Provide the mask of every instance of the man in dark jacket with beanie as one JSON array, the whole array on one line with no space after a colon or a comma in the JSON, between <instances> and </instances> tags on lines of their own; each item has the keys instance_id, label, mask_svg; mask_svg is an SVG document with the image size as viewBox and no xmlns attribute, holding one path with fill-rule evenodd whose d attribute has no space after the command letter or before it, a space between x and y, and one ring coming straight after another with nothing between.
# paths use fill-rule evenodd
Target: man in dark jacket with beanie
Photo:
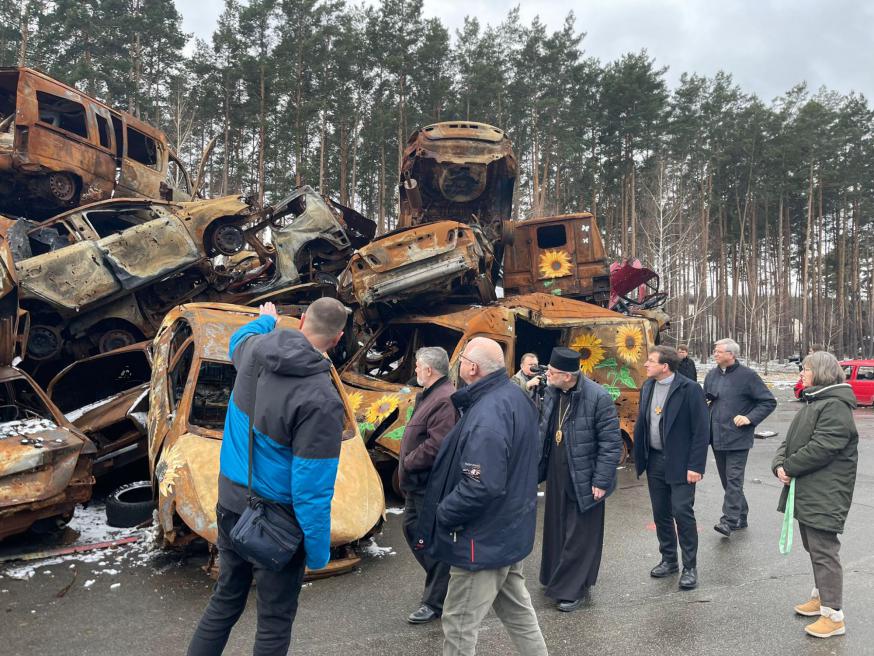
<instances>
[{"instance_id":1,"label":"man in dark jacket with beanie","mask_svg":"<svg viewBox=\"0 0 874 656\"><path fill-rule=\"evenodd\" d=\"M722 515L714 529L725 537L730 537L732 531L747 528L748 505L743 490L745 471L749 450L753 447L755 427L776 409L776 400L757 373L737 361L740 349L738 344L729 338L715 342L713 355L718 366L707 373L704 383L704 392L709 402L711 443L724 493Z\"/></svg>"},{"instance_id":2,"label":"man in dark jacket with beanie","mask_svg":"<svg viewBox=\"0 0 874 656\"><path fill-rule=\"evenodd\" d=\"M433 464L444 438L456 423L458 414L451 400L455 388L448 378L449 362L447 351L440 347L423 347L416 352L416 382L425 389L416 397L415 410L406 425L401 443L398 468L399 484L405 495L404 521L403 526L405 536L414 556L426 573L425 588L420 607L408 616L408 621L413 624L428 623L441 615L449 580L449 566L445 563L432 559L418 543L417 527L424 501L424 495Z\"/></svg>"},{"instance_id":3,"label":"man in dark jacket with beanie","mask_svg":"<svg viewBox=\"0 0 874 656\"><path fill-rule=\"evenodd\" d=\"M687 378L676 374L679 358L675 348L660 345L650 349L645 367L649 379L641 386L639 412L634 431L634 451L637 476L646 473L661 558L661 562L649 572L653 578L662 578L678 572L677 541L682 552L683 568L678 587L683 590L695 589L698 585L697 566L698 533L694 512L695 485L703 478L709 440L707 407L701 387Z\"/></svg>"},{"instance_id":4,"label":"man in dark jacket with beanie","mask_svg":"<svg viewBox=\"0 0 874 656\"><path fill-rule=\"evenodd\" d=\"M500 345L493 340L477 336L468 343L460 357L459 375L468 385L451 396L462 417L443 442L431 473L419 526L423 544L431 556L450 564L450 581L443 612L444 656L474 655L479 627L491 607L507 629L518 653L528 656L546 656L547 652L522 572L522 560L532 551L535 533L537 496L537 442L532 437L537 432L537 412L530 398L508 378Z\"/></svg>"},{"instance_id":5,"label":"man in dark jacket with beanie","mask_svg":"<svg viewBox=\"0 0 874 656\"><path fill-rule=\"evenodd\" d=\"M617 468L622 454L622 441L616 407L610 396L602 386L586 378L580 371L580 353L566 347L555 347L552 352L546 375L548 387L544 396L540 426L542 449L538 479L547 482L540 581L545 587L545 595L557 601L559 611L570 612L579 608L590 587L596 583L601 559L605 521L605 499L615 489Z\"/></svg>"},{"instance_id":6,"label":"man in dark jacket with beanie","mask_svg":"<svg viewBox=\"0 0 874 656\"><path fill-rule=\"evenodd\" d=\"M188 656L221 655L234 625L243 612L254 577L256 585L257 607L257 630L254 651L255 656L287 654L305 568L322 569L330 559L330 513L342 437L344 406L330 376L331 363L323 353L339 343L349 311L336 299L323 298L311 303L301 320L299 330L274 330L278 315L272 302L261 306L259 318L236 331L230 341L230 355L237 373L227 412L221 449L217 513L219 561L219 576L213 595L189 645ZM233 548L229 535L247 504L249 426L252 422L254 440L252 478L253 495L288 506L303 531L303 542L288 565L280 571L270 571L244 560Z\"/></svg>"}]
</instances>

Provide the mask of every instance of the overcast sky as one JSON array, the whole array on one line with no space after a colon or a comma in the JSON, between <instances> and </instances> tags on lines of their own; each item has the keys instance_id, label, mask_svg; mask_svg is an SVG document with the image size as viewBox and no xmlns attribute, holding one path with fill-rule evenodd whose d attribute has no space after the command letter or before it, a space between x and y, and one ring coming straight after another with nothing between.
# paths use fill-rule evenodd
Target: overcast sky
<instances>
[{"instance_id":1,"label":"overcast sky","mask_svg":"<svg viewBox=\"0 0 874 656\"><path fill-rule=\"evenodd\" d=\"M672 87L683 71L710 75L721 69L731 73L744 91L754 92L767 101L805 80L813 91L823 85L845 94L852 90L864 93L869 100L874 96L874 3L862 0L610 0L530 2L521 3L523 23L538 14L551 30L559 29L567 12L575 12L578 30L587 34L582 44L587 55L611 62L623 53L645 48L660 66L669 66L667 77ZM424 0L424 14L429 17L438 15L453 35L466 15L476 16L482 24L499 24L518 0ZM185 31L209 40L223 5L222 0L175 0L183 18Z\"/></svg>"}]
</instances>

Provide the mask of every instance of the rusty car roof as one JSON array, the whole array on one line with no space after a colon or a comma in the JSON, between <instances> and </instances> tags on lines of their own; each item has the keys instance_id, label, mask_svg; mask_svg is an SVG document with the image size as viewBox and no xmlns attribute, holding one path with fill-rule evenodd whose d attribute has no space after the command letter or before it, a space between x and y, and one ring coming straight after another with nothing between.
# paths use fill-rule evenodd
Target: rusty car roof
<instances>
[{"instance_id":1,"label":"rusty car roof","mask_svg":"<svg viewBox=\"0 0 874 656\"><path fill-rule=\"evenodd\" d=\"M168 326L178 318L185 318L191 327L197 352L206 359L227 362L231 361L228 355L230 338L237 329L257 318L260 314L257 309L226 303L188 303L176 307L167 314L163 325ZM293 317L280 316L278 324L283 328L297 328L300 322Z\"/></svg>"},{"instance_id":2,"label":"rusty car roof","mask_svg":"<svg viewBox=\"0 0 874 656\"><path fill-rule=\"evenodd\" d=\"M591 218L595 215L589 212L578 212L576 213L572 213L532 218L512 222L513 228L535 225L552 222L558 220L565 220L583 218Z\"/></svg>"},{"instance_id":3,"label":"rusty car roof","mask_svg":"<svg viewBox=\"0 0 874 656\"><path fill-rule=\"evenodd\" d=\"M450 139L470 139L487 141L496 143L508 138L502 129L485 123L473 121L446 121L429 125L422 128L411 137L410 142L415 140L416 135L420 132L429 140Z\"/></svg>"},{"instance_id":4,"label":"rusty car roof","mask_svg":"<svg viewBox=\"0 0 874 656\"><path fill-rule=\"evenodd\" d=\"M585 320L602 319L615 319L628 321L629 317L602 307L580 301L542 293L533 293L500 299L488 306L449 305L436 307L432 313L411 315L398 319L393 323L433 323L457 328L463 332L472 318L479 316L486 312L502 309L509 313L516 309L525 309L550 319L581 319Z\"/></svg>"}]
</instances>

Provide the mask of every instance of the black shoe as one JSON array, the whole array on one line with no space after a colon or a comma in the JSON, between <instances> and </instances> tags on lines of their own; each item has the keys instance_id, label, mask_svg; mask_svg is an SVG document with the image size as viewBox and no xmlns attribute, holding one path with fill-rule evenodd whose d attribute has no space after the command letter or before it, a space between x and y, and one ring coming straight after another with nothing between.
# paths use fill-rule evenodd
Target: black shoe
<instances>
[{"instance_id":1,"label":"black shoe","mask_svg":"<svg viewBox=\"0 0 874 656\"><path fill-rule=\"evenodd\" d=\"M581 606L583 602L583 598L573 600L567 600L559 601L557 605L557 609L562 612L571 612L577 610Z\"/></svg>"},{"instance_id":2,"label":"black shoe","mask_svg":"<svg viewBox=\"0 0 874 656\"><path fill-rule=\"evenodd\" d=\"M650 575L655 578L663 578L679 571L679 567L677 562L671 562L663 560L651 570Z\"/></svg>"},{"instance_id":3,"label":"black shoe","mask_svg":"<svg viewBox=\"0 0 874 656\"><path fill-rule=\"evenodd\" d=\"M726 537L730 538L732 530L731 526L724 520L720 520L720 522L714 526L714 530Z\"/></svg>"},{"instance_id":4,"label":"black shoe","mask_svg":"<svg viewBox=\"0 0 874 656\"><path fill-rule=\"evenodd\" d=\"M679 589L684 590L689 590L694 589L698 586L697 573L697 568L684 568L682 574L679 580Z\"/></svg>"},{"instance_id":5,"label":"black shoe","mask_svg":"<svg viewBox=\"0 0 874 656\"><path fill-rule=\"evenodd\" d=\"M407 621L412 624L422 624L430 622L440 617L440 614L429 606L424 604L419 608L408 616Z\"/></svg>"}]
</instances>

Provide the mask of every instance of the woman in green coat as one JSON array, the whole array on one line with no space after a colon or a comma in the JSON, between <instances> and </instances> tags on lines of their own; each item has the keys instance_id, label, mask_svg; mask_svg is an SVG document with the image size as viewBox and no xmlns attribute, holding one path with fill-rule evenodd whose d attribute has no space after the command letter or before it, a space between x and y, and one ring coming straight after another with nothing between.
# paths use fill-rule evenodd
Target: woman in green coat
<instances>
[{"instance_id":1,"label":"woman in green coat","mask_svg":"<svg viewBox=\"0 0 874 656\"><path fill-rule=\"evenodd\" d=\"M784 511L791 481L795 479L794 515L798 522L803 544L811 559L815 584L810 600L794 607L797 614L820 617L805 629L808 634L823 638L845 634L845 627L842 606L842 570L839 557L840 543L837 535L843 532L844 523L851 504L856 477L858 436L852 412L857 403L850 385L846 384L843 370L834 356L823 350L807 356L802 364L803 398L805 404L795 417L773 461L772 470L784 485L778 509Z\"/></svg>"}]
</instances>

